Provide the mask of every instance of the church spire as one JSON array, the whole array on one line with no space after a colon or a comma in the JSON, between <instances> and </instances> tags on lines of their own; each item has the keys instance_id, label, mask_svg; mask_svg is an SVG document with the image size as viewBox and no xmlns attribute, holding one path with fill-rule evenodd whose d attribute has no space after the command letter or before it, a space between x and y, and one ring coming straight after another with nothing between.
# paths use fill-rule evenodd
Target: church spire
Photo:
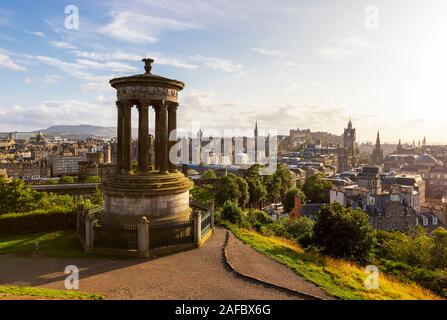
<instances>
[{"instance_id":1,"label":"church spire","mask_svg":"<svg viewBox=\"0 0 447 320\"><path fill-rule=\"evenodd\" d=\"M348 128L348 129L352 129L352 124L351 117L349 117Z\"/></svg>"},{"instance_id":2,"label":"church spire","mask_svg":"<svg viewBox=\"0 0 447 320\"><path fill-rule=\"evenodd\" d=\"M376 145L377 146L380 148L380 143L381 145L380 140L380 136L379 129L377 132Z\"/></svg>"}]
</instances>

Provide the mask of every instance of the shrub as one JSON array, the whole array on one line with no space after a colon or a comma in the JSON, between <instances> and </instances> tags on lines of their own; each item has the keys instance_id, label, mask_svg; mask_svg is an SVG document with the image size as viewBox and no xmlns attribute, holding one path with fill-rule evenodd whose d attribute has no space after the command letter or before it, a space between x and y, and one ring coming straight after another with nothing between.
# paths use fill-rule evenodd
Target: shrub
<instances>
[{"instance_id":1,"label":"shrub","mask_svg":"<svg viewBox=\"0 0 447 320\"><path fill-rule=\"evenodd\" d=\"M74 178L70 176L64 176L60 178L59 183L62 184L67 184L74 183Z\"/></svg>"},{"instance_id":2,"label":"shrub","mask_svg":"<svg viewBox=\"0 0 447 320\"><path fill-rule=\"evenodd\" d=\"M304 247L306 247L312 244L314 223L312 220L306 217L301 217L297 219L289 220L286 226L286 229L288 233Z\"/></svg>"},{"instance_id":3,"label":"shrub","mask_svg":"<svg viewBox=\"0 0 447 320\"><path fill-rule=\"evenodd\" d=\"M54 208L50 210L45 210L41 209L26 213L14 214L8 214L0 215L0 236L8 235L23 234L43 232L47 232L70 229L76 229L77 216L75 210L69 210L62 208Z\"/></svg>"},{"instance_id":4,"label":"shrub","mask_svg":"<svg viewBox=\"0 0 447 320\"><path fill-rule=\"evenodd\" d=\"M236 203L232 201L228 200L224 203L222 210L222 218L227 220L232 223L236 224L240 224L244 218L244 215L242 209L240 209Z\"/></svg>"},{"instance_id":5,"label":"shrub","mask_svg":"<svg viewBox=\"0 0 447 320\"><path fill-rule=\"evenodd\" d=\"M86 183L100 183L101 181L101 177L99 176L88 176L85 180Z\"/></svg>"},{"instance_id":6,"label":"shrub","mask_svg":"<svg viewBox=\"0 0 447 320\"><path fill-rule=\"evenodd\" d=\"M433 232L432 237L434 242L432 252L431 251L432 266L436 268L447 268L447 231L443 228L440 227Z\"/></svg>"},{"instance_id":7,"label":"shrub","mask_svg":"<svg viewBox=\"0 0 447 320\"><path fill-rule=\"evenodd\" d=\"M425 268L430 268L433 260L431 255L434 247L433 239L427 235L426 230L422 228L416 228L412 230L407 234L400 232L391 232L381 231L377 232L377 249L376 251L379 257L394 261L399 261L416 267Z\"/></svg>"},{"instance_id":8,"label":"shrub","mask_svg":"<svg viewBox=\"0 0 447 320\"><path fill-rule=\"evenodd\" d=\"M358 209L354 210L342 207L338 202L323 206L318 213L314 228L314 232L313 243L322 248L323 253L335 257L339 257L359 263L364 264L371 261L374 256L374 249L376 242L375 232L369 223L367 214Z\"/></svg>"},{"instance_id":9,"label":"shrub","mask_svg":"<svg viewBox=\"0 0 447 320\"><path fill-rule=\"evenodd\" d=\"M254 228L259 231L263 225L265 225L269 224L273 222L273 220L268 214L263 211L259 210L250 210L247 218L248 222Z\"/></svg>"}]
</instances>

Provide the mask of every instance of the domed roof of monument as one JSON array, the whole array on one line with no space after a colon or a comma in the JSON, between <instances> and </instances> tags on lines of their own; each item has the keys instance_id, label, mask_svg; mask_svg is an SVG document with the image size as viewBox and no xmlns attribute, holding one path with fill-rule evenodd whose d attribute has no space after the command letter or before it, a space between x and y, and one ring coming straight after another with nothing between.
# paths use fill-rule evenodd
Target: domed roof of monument
<instances>
[{"instance_id":1,"label":"domed roof of monument","mask_svg":"<svg viewBox=\"0 0 447 320\"><path fill-rule=\"evenodd\" d=\"M154 60L150 58L141 59L145 64L144 68L146 73L129 76L115 78L110 81L111 86L115 88L118 86L123 85L130 83L147 84L147 85L154 84L158 86L174 87L179 90L182 90L184 86L183 82L158 75L152 73L152 64Z\"/></svg>"}]
</instances>

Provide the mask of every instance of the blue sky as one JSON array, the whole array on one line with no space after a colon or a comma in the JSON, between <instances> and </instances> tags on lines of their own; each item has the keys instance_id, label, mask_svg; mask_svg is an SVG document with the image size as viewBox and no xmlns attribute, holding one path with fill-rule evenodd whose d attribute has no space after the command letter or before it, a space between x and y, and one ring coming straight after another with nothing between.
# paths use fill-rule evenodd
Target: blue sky
<instances>
[{"instance_id":1,"label":"blue sky","mask_svg":"<svg viewBox=\"0 0 447 320\"><path fill-rule=\"evenodd\" d=\"M184 81L187 86L180 96L179 125L188 129L195 120L204 128L251 128L256 118L264 129L277 129L282 134L295 127L341 133L350 116L357 128L359 140L374 140L376 132L380 128L383 141L394 142L401 138L405 141L420 140L425 134L429 142L447 142L444 122L447 115L445 88L446 63L447 5L443 0L421 1L367 1L357 0L273 1L259 0L231 1L217 0L165 1L145 0L123 1L0 1L0 131L17 130L34 130L57 124L87 124L115 126L114 92L107 82L113 77L144 72L141 57L153 57L156 61L152 72ZM64 26L67 15L64 11L67 5L75 5L79 11L79 30L69 30ZM374 25L365 24L372 16Z\"/></svg>"}]
</instances>

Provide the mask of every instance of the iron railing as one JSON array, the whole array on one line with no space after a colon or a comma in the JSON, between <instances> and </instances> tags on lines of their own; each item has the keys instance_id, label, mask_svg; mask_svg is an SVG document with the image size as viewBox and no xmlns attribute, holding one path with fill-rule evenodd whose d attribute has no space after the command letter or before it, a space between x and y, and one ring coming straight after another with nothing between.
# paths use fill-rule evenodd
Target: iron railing
<instances>
[{"instance_id":1,"label":"iron railing","mask_svg":"<svg viewBox=\"0 0 447 320\"><path fill-rule=\"evenodd\" d=\"M86 217L84 213L80 213L79 216L79 234L82 240L83 238L84 242L86 238Z\"/></svg>"},{"instance_id":2,"label":"iron railing","mask_svg":"<svg viewBox=\"0 0 447 320\"><path fill-rule=\"evenodd\" d=\"M208 210L203 216L202 214L201 225L201 233L202 237L211 227L211 223L212 215L213 214L212 210Z\"/></svg>"},{"instance_id":3,"label":"iron railing","mask_svg":"<svg viewBox=\"0 0 447 320\"><path fill-rule=\"evenodd\" d=\"M97 247L112 248L126 250L138 250L138 225L98 225L100 224L94 226L94 246Z\"/></svg>"},{"instance_id":4,"label":"iron railing","mask_svg":"<svg viewBox=\"0 0 447 320\"><path fill-rule=\"evenodd\" d=\"M174 221L152 224L149 227L149 248L152 249L187 243L194 243L194 222L191 220L187 220L185 221Z\"/></svg>"}]
</instances>

